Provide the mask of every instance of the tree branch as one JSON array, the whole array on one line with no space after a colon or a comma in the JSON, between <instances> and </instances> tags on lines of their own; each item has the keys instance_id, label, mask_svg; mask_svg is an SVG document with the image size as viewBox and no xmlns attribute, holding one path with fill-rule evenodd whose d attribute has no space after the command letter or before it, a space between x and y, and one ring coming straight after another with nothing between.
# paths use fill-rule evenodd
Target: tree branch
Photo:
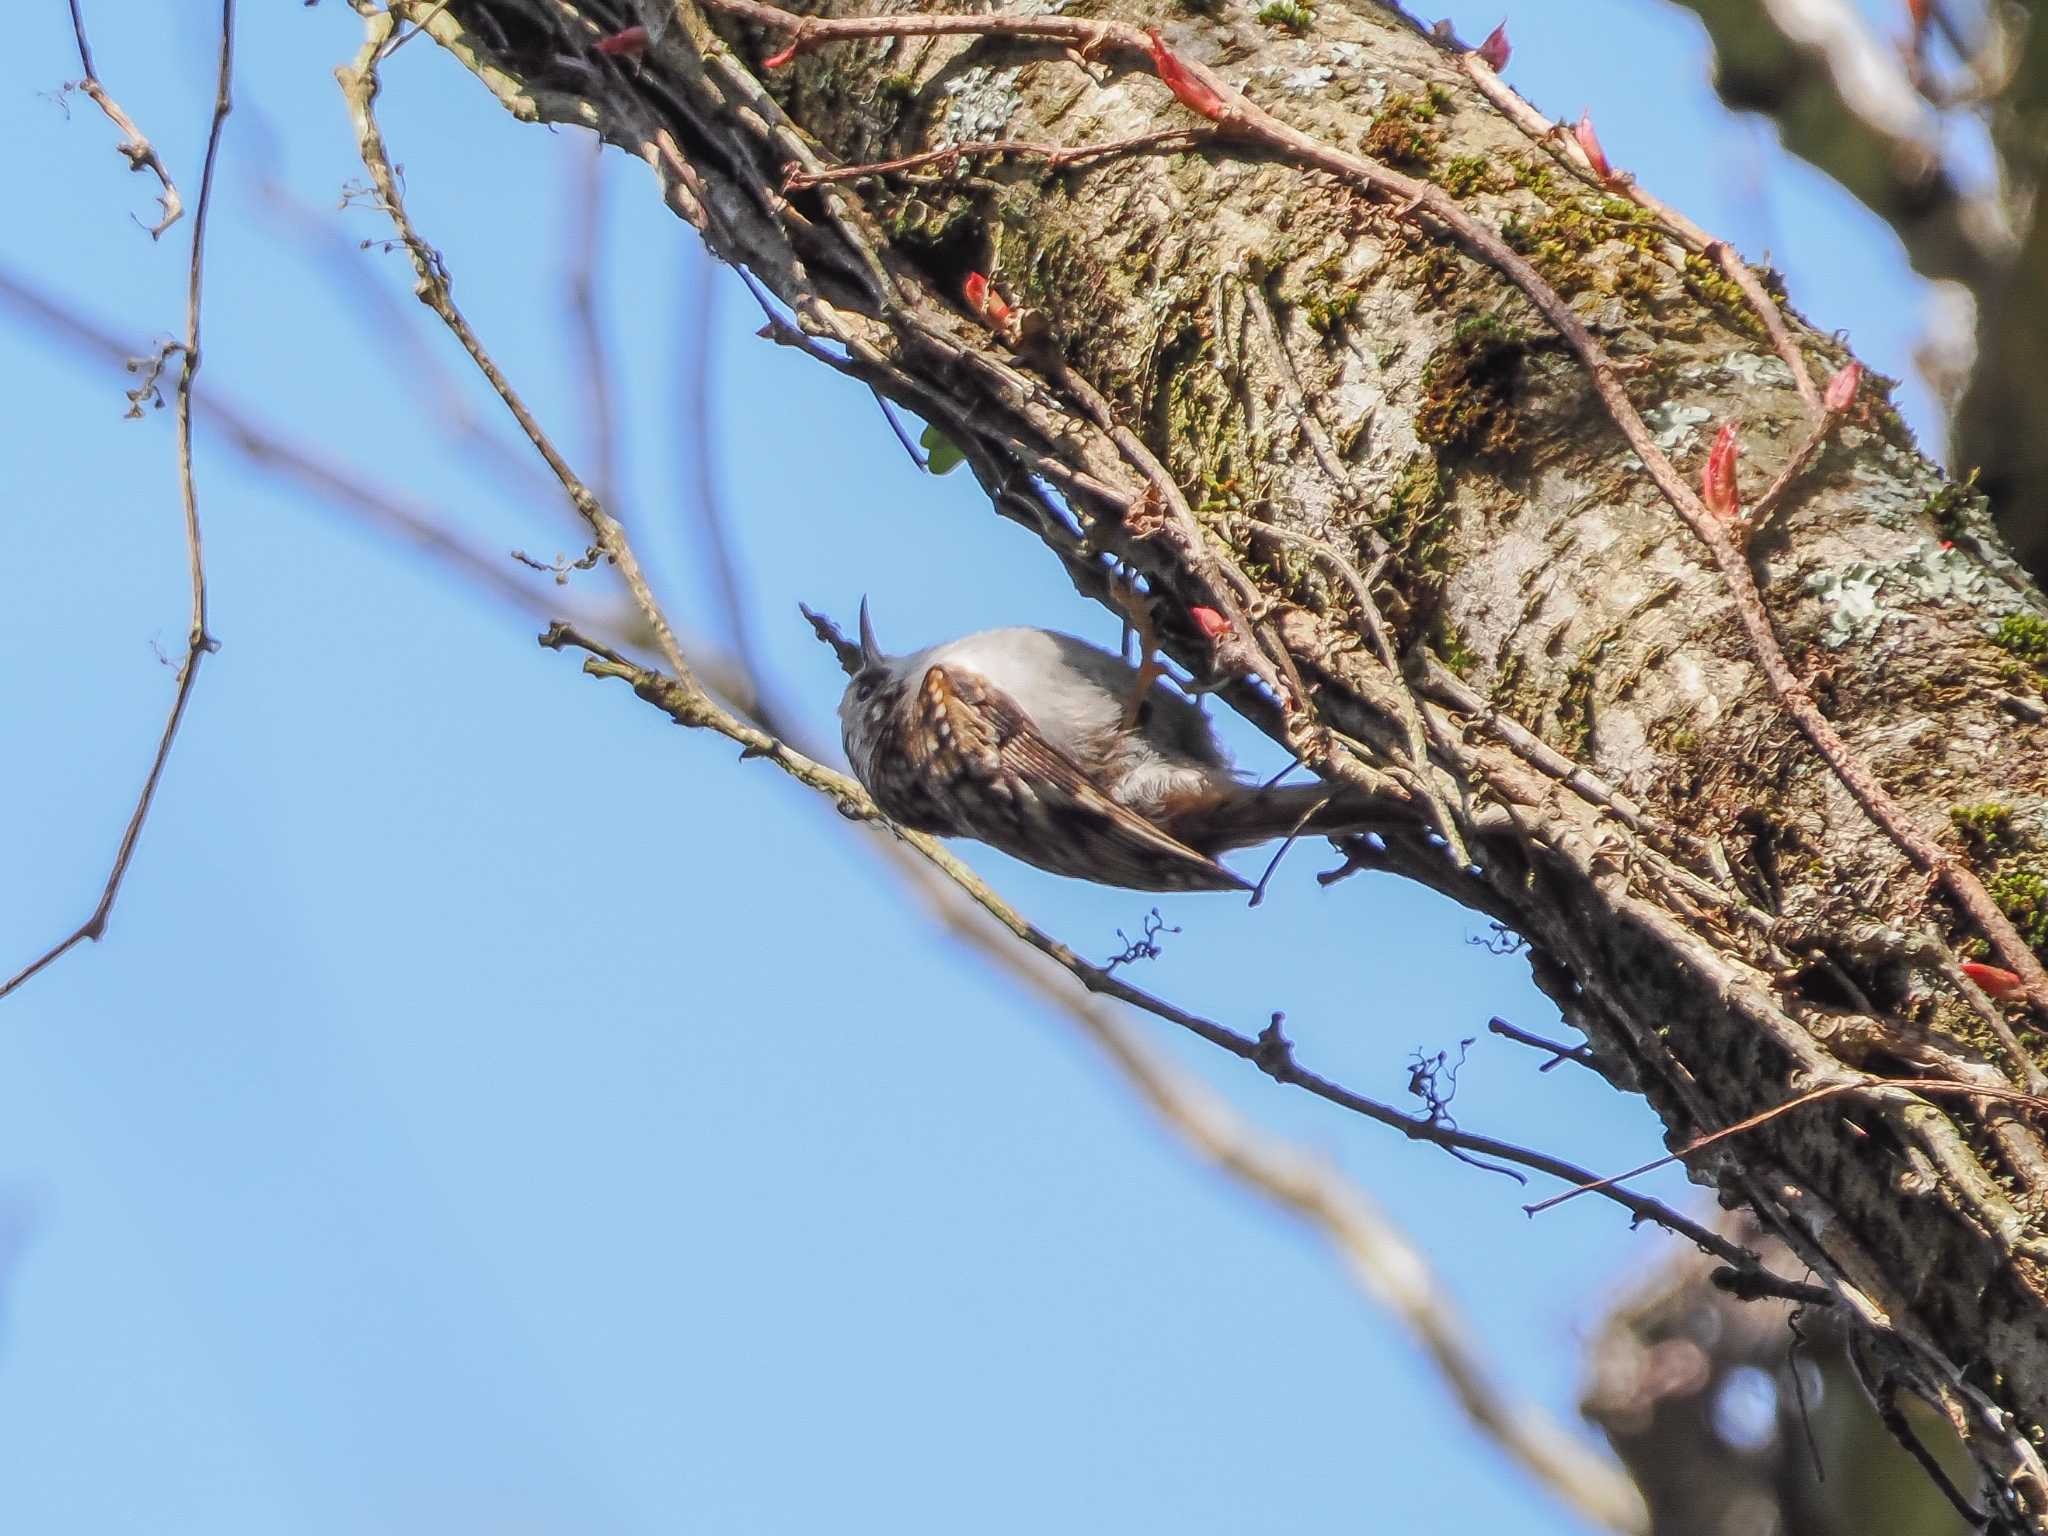
<instances>
[{"instance_id":1,"label":"tree branch","mask_svg":"<svg viewBox=\"0 0 2048 1536\"><path fill-rule=\"evenodd\" d=\"M166 168L153 145L105 87L98 76L87 36L80 0L69 0L70 13L83 75L77 86L125 136L117 149L128 160L131 171L149 171L157 177L161 188L158 200L164 215L148 232L155 241L182 215L183 202Z\"/></svg>"},{"instance_id":2,"label":"tree branch","mask_svg":"<svg viewBox=\"0 0 2048 1536\"><path fill-rule=\"evenodd\" d=\"M192 232L187 284L185 339L179 347L181 365L176 391L177 466L184 516L191 595L191 608L186 653L178 672L172 704L141 792L118 845L115 858L95 909L76 930L0 984L0 998L4 998L81 942L100 940L131 861L196 682L202 658L219 647L207 629L207 589L192 452L193 385L201 362L200 335L204 280L205 234L212 196L217 156L225 120L232 108L233 40L236 0L223 0L215 93ZM170 180L156 165L166 191L166 219L153 234L159 234L176 214ZM91 85L91 62L75 0L71 9ZM108 114L127 126L115 107Z\"/></svg>"},{"instance_id":3,"label":"tree branch","mask_svg":"<svg viewBox=\"0 0 2048 1536\"><path fill-rule=\"evenodd\" d=\"M803 784L831 798L844 816L882 823L948 877L1004 929L1063 968L1091 992L1112 997L1173 1024L1255 1066L1275 1080L1397 1130L1410 1139L1523 1166L1576 1185L1598 1177L1548 1154L1398 1111L1299 1066L1286 1042L1275 1036L1248 1036L1123 982L1108 969L1094 965L1025 918L933 838L889 825L858 783L810 759L773 736L738 721L697 692L629 659L559 622L539 638L550 650L573 646L590 654L583 667L591 676L624 680L638 696L687 727L713 730L742 746L744 757L768 759ZM1651 1220L1742 1267L1752 1260L1717 1234L1655 1200L1607 1184L1599 1190L1640 1220Z\"/></svg>"}]
</instances>

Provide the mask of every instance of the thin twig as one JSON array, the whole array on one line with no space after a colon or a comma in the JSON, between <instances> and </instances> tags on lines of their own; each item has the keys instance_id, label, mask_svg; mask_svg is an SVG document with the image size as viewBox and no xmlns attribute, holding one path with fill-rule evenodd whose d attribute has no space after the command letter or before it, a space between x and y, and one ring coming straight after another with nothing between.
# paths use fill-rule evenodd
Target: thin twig
<instances>
[{"instance_id":1,"label":"thin twig","mask_svg":"<svg viewBox=\"0 0 2048 1536\"><path fill-rule=\"evenodd\" d=\"M892 831L968 893L981 908L1015 936L1066 969L1091 992L1109 996L1161 1018L1254 1065L1279 1082L1396 1129L1409 1138L1524 1166L1574 1184L1595 1179L1588 1171L1534 1149L1446 1126L1369 1099L1299 1066L1290 1052L1233 1030L1125 983L1028 921L933 838L892 827ZM637 695L685 726L713 730L743 747L743 756L767 759L801 782L833 799L843 814L859 820L884 820L859 783L812 760L770 734L740 722L703 695L638 664L560 622L541 636L541 645L558 650L572 646L590 653L583 669L591 676L624 680ZM1657 1201L1608 1184L1601 1192L1639 1218L1660 1224L1739 1266L1753 1265L1754 1258L1719 1235Z\"/></svg>"},{"instance_id":2,"label":"thin twig","mask_svg":"<svg viewBox=\"0 0 2048 1536\"><path fill-rule=\"evenodd\" d=\"M1859 1331L1849 1334L1847 1353L1853 1372L1888 1432L1916 1461L1964 1523L1973 1529L1986 1529L1991 1523L1984 1513L1975 1508L1951 1479L1946 1468L1929 1452L1897 1404L1897 1381L1892 1371L1876 1358L1869 1335Z\"/></svg>"},{"instance_id":3,"label":"thin twig","mask_svg":"<svg viewBox=\"0 0 2048 1536\"><path fill-rule=\"evenodd\" d=\"M870 383L870 391L898 443L905 451L913 465L921 472L929 472L930 467L928 457L911 438L892 404L879 388Z\"/></svg>"},{"instance_id":4,"label":"thin twig","mask_svg":"<svg viewBox=\"0 0 2048 1536\"><path fill-rule=\"evenodd\" d=\"M785 171L784 191L802 190L825 184L912 170L935 164L949 164L963 157L1021 156L1045 160L1054 170L1085 160L1126 153L1190 149L1215 136L1208 130L1178 128L1149 131L1114 141L1078 146L1010 140L962 142L885 161L808 170L794 164Z\"/></svg>"},{"instance_id":5,"label":"thin twig","mask_svg":"<svg viewBox=\"0 0 2048 1536\"><path fill-rule=\"evenodd\" d=\"M1824 411L1791 459L1774 479L1747 514L1749 536L1753 538L1767 528L1785 503L1792 488L1808 470L1843 420L1843 413Z\"/></svg>"},{"instance_id":6,"label":"thin twig","mask_svg":"<svg viewBox=\"0 0 2048 1536\"><path fill-rule=\"evenodd\" d=\"M1596 1072L1602 1071L1599 1064L1587 1045L1570 1045L1551 1040L1524 1030L1495 1015L1489 1020L1488 1031L1517 1043L1550 1053L1550 1058L1537 1069L1547 1073L1563 1062L1569 1061Z\"/></svg>"},{"instance_id":7,"label":"thin twig","mask_svg":"<svg viewBox=\"0 0 2048 1536\"><path fill-rule=\"evenodd\" d=\"M1474 863L1458 829L1457 821L1435 782L1425 713L1410 684L1393 647L1390 630L1363 576L1343 553L1325 541L1281 525L1261 522L1253 525L1258 533L1271 535L1305 549L1329 565L1343 583L1360 612L1360 616L1391 685L1404 729L1414 787L1431 808L1432 818L1454 862L1462 869Z\"/></svg>"},{"instance_id":8,"label":"thin twig","mask_svg":"<svg viewBox=\"0 0 2048 1536\"><path fill-rule=\"evenodd\" d=\"M105 87L97 74L83 19L80 0L69 0L69 8L84 76L77 87L93 101L110 121L126 136L116 148L128 161L132 171L150 170L160 182L159 203L163 210L163 218L147 231L155 241L182 215L183 202L164 164L148 139Z\"/></svg>"},{"instance_id":9,"label":"thin twig","mask_svg":"<svg viewBox=\"0 0 2048 1536\"><path fill-rule=\"evenodd\" d=\"M380 203L406 249L417 276L415 295L440 317L499 396L617 568L678 679L687 687L699 688L672 629L618 523L573 470L483 346L452 298L446 267L440 253L424 241L411 221L374 115L374 102L379 89L376 62L397 21L388 11L369 9L364 17L367 38L354 64L335 69L346 100L357 135L358 150L377 190Z\"/></svg>"},{"instance_id":10,"label":"thin twig","mask_svg":"<svg viewBox=\"0 0 2048 1536\"><path fill-rule=\"evenodd\" d=\"M200 366L205 237L224 122L231 110L235 0L222 0L216 91L203 163L201 187L193 218L186 298L186 322L175 405L178 472L185 527L192 601L186 653L179 670L170 711L140 794L124 832L100 898L90 916L68 936L0 985L0 998L4 998L83 940L100 940L131 861L196 682L202 658L219 648L207 625L207 586L192 453L193 384ZM84 49L82 23L78 35Z\"/></svg>"},{"instance_id":11,"label":"thin twig","mask_svg":"<svg viewBox=\"0 0 2048 1536\"><path fill-rule=\"evenodd\" d=\"M1786 363L1794 385L1810 416L1817 422L1823 421L1827 413L1804 357L1785 324L1778 306L1749 267L1726 241L1715 240L1708 245L1707 253L1739 288L1763 325L1781 359Z\"/></svg>"},{"instance_id":12,"label":"thin twig","mask_svg":"<svg viewBox=\"0 0 2048 1536\"><path fill-rule=\"evenodd\" d=\"M1632 1179L1691 1156L1723 1140L1746 1133L1801 1107L1845 1094L1891 1090L1986 1099L2039 1111L2048 1109L2048 1098L2010 1088L1938 1078L1864 1078L1826 1084L1696 1139L1680 1149L1620 1173L1595 1180L1524 1207L1532 1216L1584 1194L1604 1192L1618 1181Z\"/></svg>"},{"instance_id":13,"label":"thin twig","mask_svg":"<svg viewBox=\"0 0 2048 1536\"><path fill-rule=\"evenodd\" d=\"M1042 969L1020 964L1017 951L961 901L958 891L929 876L917 882L945 923L1079 1025L1173 1133L1235 1180L1305 1221L1335 1248L1361 1289L1393 1315L1424 1350L1469 1420L1551 1491L1595 1525L1617 1532L1640 1533L1649 1526L1639 1489L1606 1459L1590 1452L1535 1404L1514 1402L1489 1368L1489 1352L1478 1346L1421 1249L1359 1188L1326 1163L1261 1132L1193 1078L1175 1071L1106 1010L1056 985ZM1760 1289L1777 1279L1753 1265L1720 1270Z\"/></svg>"}]
</instances>

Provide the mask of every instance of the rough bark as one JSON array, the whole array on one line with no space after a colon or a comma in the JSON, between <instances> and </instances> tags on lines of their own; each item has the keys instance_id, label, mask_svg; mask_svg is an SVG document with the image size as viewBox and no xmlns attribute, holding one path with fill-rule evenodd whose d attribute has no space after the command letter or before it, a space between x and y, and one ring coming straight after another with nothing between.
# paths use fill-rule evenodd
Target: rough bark
<instances>
[{"instance_id":1,"label":"rough bark","mask_svg":"<svg viewBox=\"0 0 2048 1536\"><path fill-rule=\"evenodd\" d=\"M399 0L517 116L586 125L650 164L671 206L796 313L779 335L927 416L959 444L998 510L1036 530L1085 592L1102 597L1114 561L1145 572L1164 646L1193 672L1237 677L1223 696L1326 770L1370 779L1411 804L1414 828L1352 858L1431 884L1527 936L1537 977L1615 1079L1646 1094L1678 1146L1824 1083L1903 1075L2005 1090L2030 1075L1959 1000L1940 947L1978 938L1877 828L1775 702L1714 563L1653 487L1575 362L1520 293L1413 212L1229 139L1051 167L1037 156L983 157L781 193L789 164L812 173L974 139L1084 146L1200 123L1130 54L1079 59L1054 42L983 36L808 42L785 68L763 67L790 35L630 0ZM1786 653L1851 745L1921 823L1979 866L2034 942L2048 929L2048 820L2037 660L2048 651L2048 607L1999 544L1980 503L1946 483L1874 389L1748 550ZM1797 454L1809 427L1791 376L1736 286L1640 210L1588 181L1486 104L1456 59L1393 11L1328 3L1300 37L1234 8L1195 16L1075 2L1058 13L1162 24L1169 41L1296 129L1437 183L1527 255L1626 368L1629 394L1682 468L1695 471L1717 420L1741 415L1751 495ZM1693 1169L1789 1243L1893 1368L1956 1423L1983 1472L1989 1509L2048 1530L2037 1443L2048 1420L2048 1152L2011 1103L1868 1085L1717 1144ZM1032 316L1007 340L959 298L973 271ZM1247 626L1215 652L1187 616L1193 603L1243 611ZM1822 375L1844 360L1838 344L1788 315L1799 352ZM638 22L654 35L643 59L595 45ZM1472 858L1461 868L1434 834L1440 813ZM1389 669L1371 632L1383 614L1402 665Z\"/></svg>"}]
</instances>

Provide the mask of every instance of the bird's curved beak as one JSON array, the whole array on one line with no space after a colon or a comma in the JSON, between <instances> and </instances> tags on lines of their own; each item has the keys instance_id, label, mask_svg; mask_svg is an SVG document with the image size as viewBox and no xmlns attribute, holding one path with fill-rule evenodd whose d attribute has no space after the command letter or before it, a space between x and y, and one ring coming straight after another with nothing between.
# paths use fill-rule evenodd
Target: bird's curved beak
<instances>
[{"instance_id":1,"label":"bird's curved beak","mask_svg":"<svg viewBox=\"0 0 2048 1536\"><path fill-rule=\"evenodd\" d=\"M870 618L868 599L864 594L859 611L859 636L863 665L870 668L882 666L884 655L876 640Z\"/></svg>"}]
</instances>

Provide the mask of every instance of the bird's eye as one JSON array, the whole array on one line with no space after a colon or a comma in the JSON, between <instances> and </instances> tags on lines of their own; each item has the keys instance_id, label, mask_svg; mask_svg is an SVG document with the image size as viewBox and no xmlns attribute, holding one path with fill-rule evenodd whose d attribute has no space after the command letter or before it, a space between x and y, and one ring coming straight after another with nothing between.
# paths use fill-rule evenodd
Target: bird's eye
<instances>
[{"instance_id":1,"label":"bird's eye","mask_svg":"<svg viewBox=\"0 0 2048 1536\"><path fill-rule=\"evenodd\" d=\"M863 702L869 700L873 695L877 686L877 680L870 677L863 677L856 681L854 690L856 699Z\"/></svg>"}]
</instances>

